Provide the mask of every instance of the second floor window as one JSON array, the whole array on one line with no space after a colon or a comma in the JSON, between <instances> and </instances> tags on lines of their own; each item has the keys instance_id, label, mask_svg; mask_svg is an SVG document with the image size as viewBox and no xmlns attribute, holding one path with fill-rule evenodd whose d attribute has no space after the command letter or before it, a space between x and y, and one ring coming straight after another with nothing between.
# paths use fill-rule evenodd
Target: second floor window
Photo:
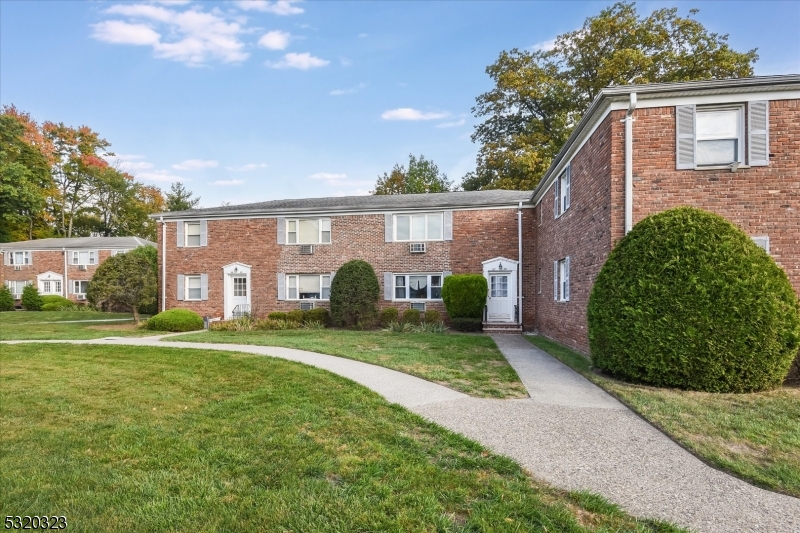
<instances>
[{"instance_id":1,"label":"second floor window","mask_svg":"<svg viewBox=\"0 0 800 533\"><path fill-rule=\"evenodd\" d=\"M327 218L319 219L291 219L287 220L287 244L326 244L331 243L331 220Z\"/></svg>"},{"instance_id":2,"label":"second floor window","mask_svg":"<svg viewBox=\"0 0 800 533\"><path fill-rule=\"evenodd\" d=\"M443 213L438 213L399 215L395 215L395 241L410 241L443 240Z\"/></svg>"},{"instance_id":3,"label":"second floor window","mask_svg":"<svg viewBox=\"0 0 800 533\"><path fill-rule=\"evenodd\" d=\"M9 255L9 261L8 259L10 265L30 265L30 253L26 251L16 251L14 252L7 252Z\"/></svg>"},{"instance_id":4,"label":"second floor window","mask_svg":"<svg viewBox=\"0 0 800 533\"><path fill-rule=\"evenodd\" d=\"M96 264L96 251L72 251L72 265L91 265Z\"/></svg>"},{"instance_id":5,"label":"second floor window","mask_svg":"<svg viewBox=\"0 0 800 533\"><path fill-rule=\"evenodd\" d=\"M201 244L201 225L198 221L197 223L191 222L193 223L186 223L185 227L186 243L186 247L199 247Z\"/></svg>"},{"instance_id":6,"label":"second floor window","mask_svg":"<svg viewBox=\"0 0 800 533\"><path fill-rule=\"evenodd\" d=\"M726 165L735 162L742 162L743 133L743 106L731 108L705 108L698 107L696 111L696 166Z\"/></svg>"},{"instance_id":7,"label":"second floor window","mask_svg":"<svg viewBox=\"0 0 800 533\"><path fill-rule=\"evenodd\" d=\"M571 201L571 165L568 165L556 180L554 184L555 197L554 198L554 216L557 218L562 215L565 211L569 209Z\"/></svg>"}]
</instances>

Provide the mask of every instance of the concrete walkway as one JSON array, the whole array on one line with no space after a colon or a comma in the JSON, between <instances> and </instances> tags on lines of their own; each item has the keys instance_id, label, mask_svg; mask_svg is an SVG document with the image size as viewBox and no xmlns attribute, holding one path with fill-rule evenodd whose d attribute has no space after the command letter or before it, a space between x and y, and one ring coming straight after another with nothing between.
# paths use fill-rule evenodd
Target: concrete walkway
<instances>
[{"instance_id":1,"label":"concrete walkway","mask_svg":"<svg viewBox=\"0 0 800 533\"><path fill-rule=\"evenodd\" d=\"M481 443L496 452L513 458L536 477L567 490L586 490L601 494L636 516L660 518L703 533L769 532L782 533L800 533L800 500L760 489L706 465L584 378L517 335L498 335L493 338L529 390L531 398L523 400L499 400L477 399L409 375L361 362L294 349L262 346L181 342L160 342L160 337L102 339L82 341L44 341L80 344L115 344L236 351L283 358L319 367L353 380L435 422Z\"/></svg>"}]
</instances>

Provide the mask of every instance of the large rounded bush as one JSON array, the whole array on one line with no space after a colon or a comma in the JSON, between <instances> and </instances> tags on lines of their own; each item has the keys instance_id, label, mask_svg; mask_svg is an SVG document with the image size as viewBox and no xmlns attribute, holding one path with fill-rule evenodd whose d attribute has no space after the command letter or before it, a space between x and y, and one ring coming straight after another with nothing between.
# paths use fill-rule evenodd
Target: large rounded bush
<instances>
[{"instance_id":1,"label":"large rounded bush","mask_svg":"<svg viewBox=\"0 0 800 533\"><path fill-rule=\"evenodd\" d=\"M59 311L63 309L69 309L74 307L75 305L72 301L60 295L44 295L40 297L43 303L42 307L42 311Z\"/></svg>"},{"instance_id":2,"label":"large rounded bush","mask_svg":"<svg viewBox=\"0 0 800 533\"><path fill-rule=\"evenodd\" d=\"M5 311L14 311L15 309L14 301L13 296L8 288L3 284L0 288L0 312Z\"/></svg>"},{"instance_id":3,"label":"large rounded bush","mask_svg":"<svg viewBox=\"0 0 800 533\"><path fill-rule=\"evenodd\" d=\"M158 331L181 332L198 330L203 329L204 325L203 319L200 315L193 311L185 309L170 309L155 315L148 319L146 325L148 329Z\"/></svg>"},{"instance_id":4,"label":"large rounded bush","mask_svg":"<svg viewBox=\"0 0 800 533\"><path fill-rule=\"evenodd\" d=\"M331 318L335 324L351 326L355 325L364 326L371 326L377 315L377 303L380 291L380 286L376 275L371 265L365 261L356 259L347 262L339 268L331 283L330 306Z\"/></svg>"},{"instance_id":5,"label":"large rounded bush","mask_svg":"<svg viewBox=\"0 0 800 533\"><path fill-rule=\"evenodd\" d=\"M488 292L488 286L486 278L479 274L461 274L448 276L444 280L442 291L442 296L449 318L482 318Z\"/></svg>"},{"instance_id":6,"label":"large rounded bush","mask_svg":"<svg viewBox=\"0 0 800 533\"><path fill-rule=\"evenodd\" d=\"M690 207L681 207L653 215L641 221L618 243L597 277L588 305L589 340L594 365L624 379L653 385L714 392L748 392L774 388L782 383L800 346L800 305L785 272L742 231L720 216Z\"/></svg>"},{"instance_id":7,"label":"large rounded bush","mask_svg":"<svg viewBox=\"0 0 800 533\"><path fill-rule=\"evenodd\" d=\"M43 304L42 299L37 287L33 285L26 285L23 290L21 301L23 308L28 311L41 311Z\"/></svg>"}]
</instances>

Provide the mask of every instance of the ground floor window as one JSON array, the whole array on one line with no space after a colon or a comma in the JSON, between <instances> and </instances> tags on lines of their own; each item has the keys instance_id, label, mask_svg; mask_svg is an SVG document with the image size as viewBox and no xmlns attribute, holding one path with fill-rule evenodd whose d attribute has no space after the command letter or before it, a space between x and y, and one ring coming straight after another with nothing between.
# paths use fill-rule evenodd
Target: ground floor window
<instances>
[{"instance_id":1,"label":"ground floor window","mask_svg":"<svg viewBox=\"0 0 800 533\"><path fill-rule=\"evenodd\" d=\"M32 283L29 281L20 281L6 280L6 285L11 293L15 299L21 299L22 293L25 286Z\"/></svg>"},{"instance_id":2,"label":"ground floor window","mask_svg":"<svg viewBox=\"0 0 800 533\"><path fill-rule=\"evenodd\" d=\"M59 280L47 280L42 282L42 294L61 294L62 290L62 282Z\"/></svg>"},{"instance_id":3,"label":"ground floor window","mask_svg":"<svg viewBox=\"0 0 800 533\"><path fill-rule=\"evenodd\" d=\"M86 294L89 282L88 280L73 280L73 294L80 294L84 295Z\"/></svg>"},{"instance_id":4,"label":"ground floor window","mask_svg":"<svg viewBox=\"0 0 800 533\"><path fill-rule=\"evenodd\" d=\"M287 275L287 300L293 300L313 299L330 300L330 295L331 275L329 274L293 274Z\"/></svg>"},{"instance_id":5,"label":"ground floor window","mask_svg":"<svg viewBox=\"0 0 800 533\"><path fill-rule=\"evenodd\" d=\"M185 276L185 300L201 300L202 295L201 282L201 276L198 275L194 276Z\"/></svg>"},{"instance_id":6,"label":"ground floor window","mask_svg":"<svg viewBox=\"0 0 800 533\"><path fill-rule=\"evenodd\" d=\"M566 302L570 300L570 257L565 258L554 262L554 300L561 302Z\"/></svg>"},{"instance_id":7,"label":"ground floor window","mask_svg":"<svg viewBox=\"0 0 800 533\"><path fill-rule=\"evenodd\" d=\"M394 274L394 300L401 300L424 299L426 300L435 299L441 299L441 291L443 275L439 273L434 274Z\"/></svg>"}]
</instances>

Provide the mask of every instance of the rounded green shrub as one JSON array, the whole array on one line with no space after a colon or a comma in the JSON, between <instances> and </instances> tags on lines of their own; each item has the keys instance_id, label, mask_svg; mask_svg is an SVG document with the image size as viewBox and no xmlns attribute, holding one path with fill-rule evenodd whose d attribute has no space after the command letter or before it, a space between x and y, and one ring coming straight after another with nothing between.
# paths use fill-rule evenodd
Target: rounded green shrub
<instances>
[{"instance_id":1,"label":"rounded green shrub","mask_svg":"<svg viewBox=\"0 0 800 533\"><path fill-rule=\"evenodd\" d=\"M365 261L356 259L347 262L339 268L331 283L330 308L332 321L338 325L365 327L370 327L377 316L377 303L380 292L380 286L376 275L371 265Z\"/></svg>"},{"instance_id":2,"label":"rounded green shrub","mask_svg":"<svg viewBox=\"0 0 800 533\"><path fill-rule=\"evenodd\" d=\"M421 314L419 310L415 309L406 309L403 314L403 323L407 324L416 325L420 325L420 320Z\"/></svg>"},{"instance_id":3,"label":"rounded green shrub","mask_svg":"<svg viewBox=\"0 0 800 533\"><path fill-rule=\"evenodd\" d=\"M72 308L76 305L71 300L59 295L45 295L41 297L43 303L42 307L42 311L58 311L67 308Z\"/></svg>"},{"instance_id":4,"label":"rounded green shrub","mask_svg":"<svg viewBox=\"0 0 800 533\"><path fill-rule=\"evenodd\" d=\"M28 311L42 311L43 302L37 287L33 285L26 285L23 289L21 302L24 309Z\"/></svg>"},{"instance_id":5,"label":"rounded green shrub","mask_svg":"<svg viewBox=\"0 0 800 533\"><path fill-rule=\"evenodd\" d=\"M458 318L482 318L488 292L488 286L485 276L478 274L460 274L445 277L442 288L442 296L448 315L451 319Z\"/></svg>"},{"instance_id":6,"label":"rounded green shrub","mask_svg":"<svg viewBox=\"0 0 800 533\"><path fill-rule=\"evenodd\" d=\"M424 322L427 324L436 324L441 322L441 318L440 313L436 310L426 310L424 314Z\"/></svg>"},{"instance_id":7,"label":"rounded green shrub","mask_svg":"<svg viewBox=\"0 0 800 533\"><path fill-rule=\"evenodd\" d=\"M481 330L482 326L482 318L461 317L451 319L450 324L452 328L458 331L467 332L476 332Z\"/></svg>"},{"instance_id":8,"label":"rounded green shrub","mask_svg":"<svg viewBox=\"0 0 800 533\"><path fill-rule=\"evenodd\" d=\"M0 312L5 311L14 311L15 309L14 301L13 296L8 287L3 284L0 288Z\"/></svg>"},{"instance_id":9,"label":"rounded green shrub","mask_svg":"<svg viewBox=\"0 0 800 533\"><path fill-rule=\"evenodd\" d=\"M327 326L330 320L330 314L327 308L316 308L305 311L303 317L303 324L318 323Z\"/></svg>"},{"instance_id":10,"label":"rounded green shrub","mask_svg":"<svg viewBox=\"0 0 800 533\"><path fill-rule=\"evenodd\" d=\"M392 307L383 309L380 313L380 321L381 327L386 328L390 326L390 324L399 322L399 313L398 309Z\"/></svg>"},{"instance_id":11,"label":"rounded green shrub","mask_svg":"<svg viewBox=\"0 0 800 533\"><path fill-rule=\"evenodd\" d=\"M158 331L181 332L198 330L203 329L204 325L203 318L195 312L190 310L177 308L164 311L153 316L147 320L146 325L148 329Z\"/></svg>"},{"instance_id":12,"label":"rounded green shrub","mask_svg":"<svg viewBox=\"0 0 800 533\"><path fill-rule=\"evenodd\" d=\"M714 392L749 392L775 388L783 382L800 346L800 305L785 272L743 232L720 216L690 207L681 207L653 215L641 221L615 247L596 279L588 304L589 339L594 366L624 379L657 386Z\"/></svg>"},{"instance_id":13,"label":"rounded green shrub","mask_svg":"<svg viewBox=\"0 0 800 533\"><path fill-rule=\"evenodd\" d=\"M273 312L269 313L267 318L270 320L284 320L282 321L288 320L287 318L287 314L286 312L276 311L277 312Z\"/></svg>"},{"instance_id":14,"label":"rounded green shrub","mask_svg":"<svg viewBox=\"0 0 800 533\"><path fill-rule=\"evenodd\" d=\"M286 314L287 320L294 322L298 324L302 324L304 317L304 311L299 309L290 311Z\"/></svg>"}]
</instances>

